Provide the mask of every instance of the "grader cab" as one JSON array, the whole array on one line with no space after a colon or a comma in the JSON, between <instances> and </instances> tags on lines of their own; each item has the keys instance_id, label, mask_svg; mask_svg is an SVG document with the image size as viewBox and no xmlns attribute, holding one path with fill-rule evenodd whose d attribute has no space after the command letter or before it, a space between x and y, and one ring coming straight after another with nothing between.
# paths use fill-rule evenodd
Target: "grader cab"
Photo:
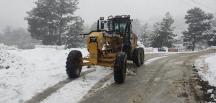
<instances>
[{"instance_id":1,"label":"grader cab","mask_svg":"<svg viewBox=\"0 0 216 103\"><path fill-rule=\"evenodd\" d=\"M137 35L132 32L132 21L128 15L120 15L122 16L117 16L113 17L111 16L106 20L102 17L98 20L97 25L97 30L96 30L84 35L87 35L87 47L89 54L87 57L83 57L81 52L76 50L74 50L70 52L67 58L66 67L66 71L68 75L69 78L78 78L80 75L83 66L100 65L98 66L112 67L113 69L114 79L116 83L122 83L125 81L127 65L127 60L130 60L134 62L138 67L144 64L144 49L142 48L138 48L137 41Z\"/></svg>"}]
</instances>

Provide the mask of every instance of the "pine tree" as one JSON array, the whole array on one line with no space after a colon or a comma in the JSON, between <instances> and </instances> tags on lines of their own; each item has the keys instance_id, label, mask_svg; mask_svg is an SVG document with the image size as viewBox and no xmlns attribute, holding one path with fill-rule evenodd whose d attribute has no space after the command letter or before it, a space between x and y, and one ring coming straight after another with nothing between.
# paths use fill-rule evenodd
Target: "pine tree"
<instances>
[{"instance_id":1,"label":"pine tree","mask_svg":"<svg viewBox=\"0 0 216 103\"><path fill-rule=\"evenodd\" d=\"M28 21L29 27L28 29L31 34L33 38L37 39L42 40L44 44L48 45L53 44L59 44L59 45L63 44L62 38L68 33L70 25L72 25L70 23L74 21L75 18L74 13L77 9L78 0L37 0L39 1L35 2L36 6L34 9L29 12L28 13L28 17L25 19Z\"/></svg>"},{"instance_id":2,"label":"pine tree","mask_svg":"<svg viewBox=\"0 0 216 103\"><path fill-rule=\"evenodd\" d=\"M184 42L189 42L190 45L191 43L191 48L194 52L196 45L196 43L200 42L200 40L201 42L203 38L204 40L204 33L209 30L211 29L211 20L213 17L213 15L209 13L205 13L202 9L196 7L194 8L193 8L187 11L187 15L185 16L186 22L188 25L188 30L187 30L183 32L184 36Z\"/></svg>"},{"instance_id":3,"label":"pine tree","mask_svg":"<svg viewBox=\"0 0 216 103\"><path fill-rule=\"evenodd\" d=\"M174 38L176 35L172 32L174 31L174 27L172 26L174 22L174 20L170 14L169 12L167 13L166 13L164 18L163 18L162 22L158 23L155 24L154 27L152 39L152 41L151 45L154 47L160 48L161 47L173 47Z\"/></svg>"}]
</instances>

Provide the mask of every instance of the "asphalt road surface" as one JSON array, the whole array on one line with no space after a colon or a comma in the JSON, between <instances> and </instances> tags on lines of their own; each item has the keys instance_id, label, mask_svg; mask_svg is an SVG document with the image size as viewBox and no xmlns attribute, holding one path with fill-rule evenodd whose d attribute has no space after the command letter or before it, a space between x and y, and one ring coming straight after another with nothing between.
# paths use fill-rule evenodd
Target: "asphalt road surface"
<instances>
[{"instance_id":1,"label":"asphalt road surface","mask_svg":"<svg viewBox=\"0 0 216 103\"><path fill-rule=\"evenodd\" d=\"M115 83L108 87L98 91L92 95L85 98L80 103L202 103L202 100L196 97L198 93L193 89L191 79L194 72L192 66L195 60L201 56L201 55L205 55L211 53L215 53L215 49L206 51L195 53L191 53L173 54L155 61L151 63L138 68L135 76L127 76L125 83L120 85L116 84ZM163 55L163 54L149 54L145 57L147 59Z\"/></svg>"}]
</instances>

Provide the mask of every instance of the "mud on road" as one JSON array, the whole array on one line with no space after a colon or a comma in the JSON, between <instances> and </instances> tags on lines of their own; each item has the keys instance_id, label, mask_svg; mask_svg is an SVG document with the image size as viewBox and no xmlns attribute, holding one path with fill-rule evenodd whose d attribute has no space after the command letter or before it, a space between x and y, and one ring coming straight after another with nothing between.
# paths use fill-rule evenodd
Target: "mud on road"
<instances>
[{"instance_id":1,"label":"mud on road","mask_svg":"<svg viewBox=\"0 0 216 103\"><path fill-rule=\"evenodd\" d=\"M85 97L80 103L204 103L203 98L203 92L199 89L201 88L198 84L197 79L196 72L194 71L192 66L195 60L202 55L204 55L215 52L215 50L209 50L207 51L192 53L174 54L158 60L150 64L140 67L137 71L136 76L128 76L125 83L121 85L113 84L106 88L100 90L96 92L90 96ZM153 56L149 56L146 58L150 58Z\"/></svg>"}]
</instances>

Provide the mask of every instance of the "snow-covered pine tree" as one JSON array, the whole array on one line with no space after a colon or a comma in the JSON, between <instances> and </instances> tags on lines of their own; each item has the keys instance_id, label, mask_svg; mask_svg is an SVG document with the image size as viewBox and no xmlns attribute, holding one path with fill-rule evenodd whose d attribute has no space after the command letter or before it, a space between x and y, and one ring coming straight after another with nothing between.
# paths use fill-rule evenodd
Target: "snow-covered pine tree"
<instances>
[{"instance_id":1,"label":"snow-covered pine tree","mask_svg":"<svg viewBox=\"0 0 216 103\"><path fill-rule=\"evenodd\" d=\"M28 29L31 34L32 37L36 39L42 40L43 44L48 45L56 45L54 44L62 45L63 43L62 39L69 31L70 26L70 22L74 21L75 19L74 13L77 9L78 0L39 0L35 2L36 6L37 7L33 8L29 13L28 11L28 17L26 17L26 21L27 20L29 25Z\"/></svg>"},{"instance_id":2,"label":"snow-covered pine tree","mask_svg":"<svg viewBox=\"0 0 216 103\"><path fill-rule=\"evenodd\" d=\"M212 22L212 24L211 22L212 28L208 31L206 31L208 32L204 34L207 34L205 36L207 40L209 46L216 46L216 17Z\"/></svg>"},{"instance_id":3,"label":"snow-covered pine tree","mask_svg":"<svg viewBox=\"0 0 216 103\"><path fill-rule=\"evenodd\" d=\"M155 24L153 28L154 28L153 33L151 45L154 47L160 48L161 47L173 47L174 37L177 36L173 33L174 29L173 25L174 21L174 20L168 11L165 15L165 16L162 21L163 22L157 23Z\"/></svg>"},{"instance_id":4,"label":"snow-covered pine tree","mask_svg":"<svg viewBox=\"0 0 216 103\"><path fill-rule=\"evenodd\" d=\"M184 42L189 42L190 45L191 43L191 48L194 52L196 46L196 42L197 43L203 40L204 38L204 33L207 33L205 32L211 29L211 21L213 17L213 15L209 13L205 13L202 9L196 7L194 8L193 8L187 11L187 15L185 16L186 22L188 25L188 30L187 30L183 32L184 36Z\"/></svg>"}]
</instances>

